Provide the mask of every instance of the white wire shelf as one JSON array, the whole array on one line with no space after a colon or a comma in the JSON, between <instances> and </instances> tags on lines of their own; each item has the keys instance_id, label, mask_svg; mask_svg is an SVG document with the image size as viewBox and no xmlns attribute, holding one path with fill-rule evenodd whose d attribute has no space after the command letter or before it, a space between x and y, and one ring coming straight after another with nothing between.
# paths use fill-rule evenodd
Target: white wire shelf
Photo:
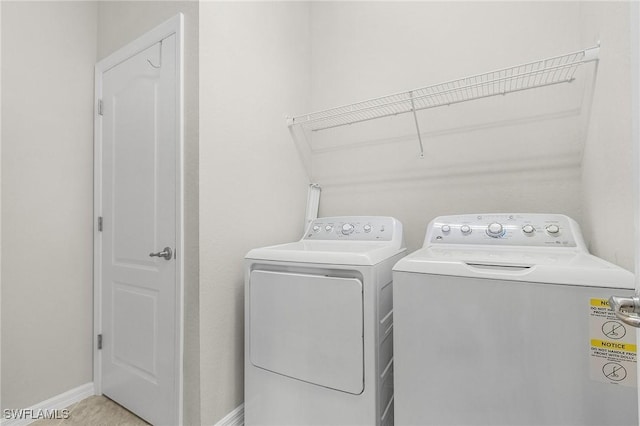
<instances>
[{"instance_id":1,"label":"white wire shelf","mask_svg":"<svg viewBox=\"0 0 640 426\"><path fill-rule=\"evenodd\" d=\"M420 143L421 156L423 152L416 111L428 109L541 87L572 82L577 69L583 64L598 60L599 45L587 49L511 67L385 96L351 104L289 118L288 123L291 130L318 131L406 113L413 113Z\"/></svg>"}]
</instances>

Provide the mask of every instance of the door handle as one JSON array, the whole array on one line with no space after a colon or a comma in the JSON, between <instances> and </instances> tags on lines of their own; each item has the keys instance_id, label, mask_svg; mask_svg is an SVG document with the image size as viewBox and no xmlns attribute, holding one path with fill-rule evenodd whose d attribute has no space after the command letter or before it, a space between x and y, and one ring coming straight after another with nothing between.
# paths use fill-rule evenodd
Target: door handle
<instances>
[{"instance_id":1,"label":"door handle","mask_svg":"<svg viewBox=\"0 0 640 426\"><path fill-rule=\"evenodd\" d=\"M171 248L169 247L165 247L162 251L155 253L150 253L149 256L152 257L161 257L167 260L171 260L173 256L173 252Z\"/></svg>"},{"instance_id":2,"label":"door handle","mask_svg":"<svg viewBox=\"0 0 640 426\"><path fill-rule=\"evenodd\" d=\"M630 314L636 314L640 313L640 297L636 296L632 297L611 296L608 303L618 319L627 324L640 329L640 316Z\"/></svg>"}]
</instances>

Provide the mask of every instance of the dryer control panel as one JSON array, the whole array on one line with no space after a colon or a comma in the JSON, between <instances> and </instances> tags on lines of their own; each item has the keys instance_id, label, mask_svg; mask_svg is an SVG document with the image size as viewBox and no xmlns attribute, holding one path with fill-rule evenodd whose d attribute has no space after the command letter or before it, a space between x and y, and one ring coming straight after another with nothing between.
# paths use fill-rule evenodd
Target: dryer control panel
<instances>
[{"instance_id":1,"label":"dryer control panel","mask_svg":"<svg viewBox=\"0 0 640 426\"><path fill-rule=\"evenodd\" d=\"M584 242L578 224L569 217L559 214L512 214L478 214L443 216L436 218L429 224L425 240L425 245L450 244L458 244L512 246L526 246L584 248Z\"/></svg>"},{"instance_id":2,"label":"dryer control panel","mask_svg":"<svg viewBox=\"0 0 640 426\"><path fill-rule=\"evenodd\" d=\"M372 241L390 241L396 238L402 238L402 226L399 221L391 217L369 216L344 216L340 217L328 217L315 219L309 226L303 240L325 240Z\"/></svg>"}]
</instances>

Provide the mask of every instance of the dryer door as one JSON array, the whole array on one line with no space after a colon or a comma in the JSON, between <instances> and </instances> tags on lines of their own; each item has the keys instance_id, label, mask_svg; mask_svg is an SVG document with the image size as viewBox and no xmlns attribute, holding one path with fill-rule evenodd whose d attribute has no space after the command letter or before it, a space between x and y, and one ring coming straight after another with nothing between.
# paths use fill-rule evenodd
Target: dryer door
<instances>
[{"instance_id":1,"label":"dryer door","mask_svg":"<svg viewBox=\"0 0 640 426\"><path fill-rule=\"evenodd\" d=\"M249 352L252 365L295 379L354 394L361 394L364 388L363 363L363 292L362 282L355 278L346 278L254 270L250 276L250 345Z\"/></svg>"}]
</instances>

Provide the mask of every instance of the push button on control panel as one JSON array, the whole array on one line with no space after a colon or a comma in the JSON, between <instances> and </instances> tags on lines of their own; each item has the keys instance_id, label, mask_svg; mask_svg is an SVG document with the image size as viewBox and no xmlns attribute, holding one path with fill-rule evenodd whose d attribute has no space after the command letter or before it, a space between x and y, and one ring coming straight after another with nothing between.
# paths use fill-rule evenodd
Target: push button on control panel
<instances>
[{"instance_id":1,"label":"push button on control panel","mask_svg":"<svg viewBox=\"0 0 640 426\"><path fill-rule=\"evenodd\" d=\"M472 230L470 226L468 225L462 225L460 228L461 233L465 235L467 235L471 234Z\"/></svg>"}]
</instances>

